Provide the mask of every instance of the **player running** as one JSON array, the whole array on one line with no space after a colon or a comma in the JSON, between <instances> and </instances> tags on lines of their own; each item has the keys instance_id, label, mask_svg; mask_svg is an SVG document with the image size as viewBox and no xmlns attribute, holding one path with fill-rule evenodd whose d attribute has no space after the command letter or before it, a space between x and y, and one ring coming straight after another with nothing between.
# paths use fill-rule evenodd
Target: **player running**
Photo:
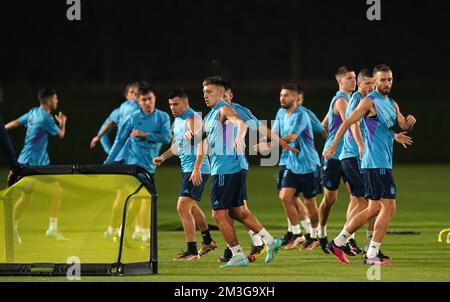
<instances>
[{"instance_id":1,"label":"player running","mask_svg":"<svg viewBox=\"0 0 450 302\"><path fill-rule=\"evenodd\" d=\"M144 168L153 176L156 170L152 160L159 155L161 144L170 144L171 139L170 122L170 118L168 114L155 108L156 97L151 87L145 82L140 82L138 89L138 99L141 109L128 116L120 127L113 146L108 157L104 164L114 164L118 154L129 137L129 150L123 160L124 164L140 166ZM116 242L119 236L122 211L125 200L125 196L116 199L113 206L113 211L111 223L104 235L105 239L111 239ZM144 244L148 242L150 234L149 225L150 220L149 199L142 200L140 212L142 216L140 226L144 230L144 234L141 239ZM131 223L134 219L127 219Z\"/></svg>"},{"instance_id":2,"label":"player running","mask_svg":"<svg viewBox=\"0 0 450 302\"><path fill-rule=\"evenodd\" d=\"M237 115L235 110L223 99L225 91L223 80L219 77L209 77L203 83L203 88L205 103L211 110L204 119L204 127L207 145L209 149L209 156L211 163L211 201L213 212L213 217L232 252L233 256L223 267L247 266L249 261L243 252L237 238L235 229L232 220L237 220L260 236L267 248L266 263L271 262L276 255L282 243L281 239L275 238L263 228L253 214L245 212L243 208L246 197L246 170L241 167L241 158L245 151L245 138L247 127L242 119ZM201 173L194 171L191 176L193 183L198 184L202 183Z\"/></svg>"},{"instance_id":3,"label":"player running","mask_svg":"<svg viewBox=\"0 0 450 302\"><path fill-rule=\"evenodd\" d=\"M22 165L35 166L46 166L50 164L49 156L47 152L48 136L56 136L61 139L65 138L67 117L61 112L53 117L50 113L56 110L59 102L57 92L53 89L44 88L38 91L38 98L40 106L34 108L19 118L7 124L5 127L8 130L16 128L20 126L27 128L24 146L19 156L18 162ZM49 226L45 234L48 237L54 238L57 240L67 240L58 229L58 219L60 207L62 190L58 183L53 181L44 183L50 192L51 196ZM16 243L22 243L18 228L18 223L24 209L31 200L32 187L30 190L24 190L14 206L13 213L13 220L15 239ZM57 121L59 126L55 123L54 117Z\"/></svg>"},{"instance_id":4,"label":"player running","mask_svg":"<svg viewBox=\"0 0 450 302\"><path fill-rule=\"evenodd\" d=\"M329 215L333 206L337 200L339 184L342 178L346 184L346 189L350 192L345 175L344 175L339 157L343 146L342 140L337 147L337 150L332 158L324 159L322 167L322 173L323 197L322 201L319 207L319 219L318 234L321 247L324 253L329 253L326 248L328 243L326 227ZM327 116L324 121L327 125L329 135L326 141L323 151L327 150L334 138L339 127L345 118L345 114L351 94L356 88L356 76L354 71L348 67L342 66L337 71L335 76L339 86L339 90L333 98L330 104ZM348 246L348 254L353 253Z\"/></svg>"},{"instance_id":5,"label":"player running","mask_svg":"<svg viewBox=\"0 0 450 302\"><path fill-rule=\"evenodd\" d=\"M191 140L191 134L200 133L201 135L203 125L201 116L192 109L189 105L189 100L187 95L182 88L176 88L168 94L168 99L171 110L175 118L173 129L173 139L171 147L161 155L153 159L153 163L157 166L163 165L164 161L177 154L180 159L182 171L182 178L177 205L177 209L184 231L187 243L187 250L178 255L174 260L196 260L210 251L217 248L217 244L211 237L210 231L204 214L198 204L200 200L210 173L210 164L202 150L198 150L197 145L201 139L196 142ZM199 186L195 186L190 179L191 175L194 170L201 171L202 182ZM197 245L195 233L196 224L200 230L203 240L201 249L197 252ZM196 162L203 162L202 166L196 166ZM196 161L197 157L201 157L200 161Z\"/></svg>"},{"instance_id":6,"label":"player running","mask_svg":"<svg viewBox=\"0 0 450 302\"><path fill-rule=\"evenodd\" d=\"M364 173L365 196L369 201L368 207L352 218L337 237L328 244L328 248L336 257L339 261L348 264L348 260L343 252L343 248L350 237L373 217L377 215L373 237L364 260L365 264L391 265L387 259L380 257L379 252L380 246L396 208L396 188L392 174L392 157L394 137L394 129L396 122L404 131L410 131L416 122L415 116L409 115L405 117L401 112L397 103L390 97L393 81L393 75L390 67L384 64L375 66L373 73L376 89L364 98L353 112L339 128L333 140L323 154L328 160L336 153L340 141L349 127L362 118L365 130L365 147L361 167Z\"/></svg>"}]
</instances>

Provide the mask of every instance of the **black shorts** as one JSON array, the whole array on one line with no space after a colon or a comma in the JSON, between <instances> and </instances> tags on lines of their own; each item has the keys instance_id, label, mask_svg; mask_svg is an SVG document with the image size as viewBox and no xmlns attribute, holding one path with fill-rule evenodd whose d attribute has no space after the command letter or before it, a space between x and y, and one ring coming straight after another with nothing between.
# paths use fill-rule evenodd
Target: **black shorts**
<instances>
[{"instance_id":1,"label":"black shorts","mask_svg":"<svg viewBox=\"0 0 450 302\"><path fill-rule=\"evenodd\" d=\"M365 196L364 175L360 167L360 160L356 157L349 158L343 159L341 161L342 168L347 179L350 187L351 193L354 197L359 198Z\"/></svg>"},{"instance_id":2,"label":"black shorts","mask_svg":"<svg viewBox=\"0 0 450 302\"><path fill-rule=\"evenodd\" d=\"M188 172L190 173L183 173L179 192L179 196L182 197L186 197L199 201L201 200L202 194L205 188L207 180L208 180L209 176L208 174L202 174L202 184L199 186L194 186L194 185L189 179L192 173L193 172Z\"/></svg>"},{"instance_id":3,"label":"black shorts","mask_svg":"<svg viewBox=\"0 0 450 302\"><path fill-rule=\"evenodd\" d=\"M376 169L363 169L364 174L365 194L365 198L370 200L375 201L382 199L396 199L396 186L393 178L391 169L378 168Z\"/></svg>"},{"instance_id":4,"label":"black shorts","mask_svg":"<svg viewBox=\"0 0 450 302\"><path fill-rule=\"evenodd\" d=\"M226 209L236 208L244 205L244 201L247 199L246 182L247 170L240 170L242 171L233 174L211 175L211 205L213 210L217 210Z\"/></svg>"},{"instance_id":5,"label":"black shorts","mask_svg":"<svg viewBox=\"0 0 450 302\"><path fill-rule=\"evenodd\" d=\"M327 161L323 160L322 171L322 186L331 191L336 191L339 187L341 178L344 182L348 182L348 181L342 169L341 160L331 159Z\"/></svg>"},{"instance_id":6,"label":"black shorts","mask_svg":"<svg viewBox=\"0 0 450 302\"><path fill-rule=\"evenodd\" d=\"M281 191L282 185L282 181L284 173L285 170L287 169L286 166L279 166L279 170L277 180L277 190L280 191Z\"/></svg>"},{"instance_id":7,"label":"black shorts","mask_svg":"<svg viewBox=\"0 0 450 302\"><path fill-rule=\"evenodd\" d=\"M303 193L304 198L310 199L316 196L320 191L320 185L318 181L319 170L310 173L304 174L296 174L292 172L288 169L286 169L283 175L282 184L282 188L292 188L296 189L296 197Z\"/></svg>"}]
</instances>

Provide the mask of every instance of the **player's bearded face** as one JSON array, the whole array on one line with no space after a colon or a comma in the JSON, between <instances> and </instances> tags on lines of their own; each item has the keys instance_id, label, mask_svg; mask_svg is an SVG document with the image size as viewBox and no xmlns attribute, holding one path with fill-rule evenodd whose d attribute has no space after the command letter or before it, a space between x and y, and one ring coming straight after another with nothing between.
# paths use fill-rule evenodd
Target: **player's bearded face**
<instances>
[{"instance_id":1,"label":"player's bearded face","mask_svg":"<svg viewBox=\"0 0 450 302\"><path fill-rule=\"evenodd\" d=\"M381 94L386 95L390 94L393 82L393 76L391 71L386 72L382 71L380 71L376 73L375 78L375 84L377 89Z\"/></svg>"},{"instance_id":2,"label":"player's bearded face","mask_svg":"<svg viewBox=\"0 0 450 302\"><path fill-rule=\"evenodd\" d=\"M281 93L280 94L280 104L282 108L287 109L289 109L295 104L293 103L298 101L298 95L296 95L291 91L287 89L282 89Z\"/></svg>"},{"instance_id":3,"label":"player's bearded face","mask_svg":"<svg viewBox=\"0 0 450 302\"><path fill-rule=\"evenodd\" d=\"M140 95L139 98L139 102L143 111L147 113L151 113L155 110L156 96L154 95L155 94L151 92L145 95Z\"/></svg>"},{"instance_id":4,"label":"player's bearded face","mask_svg":"<svg viewBox=\"0 0 450 302\"><path fill-rule=\"evenodd\" d=\"M56 110L57 108L58 100L57 95L54 95L54 97L53 95L49 101L50 106L51 110Z\"/></svg>"},{"instance_id":5,"label":"player's bearded face","mask_svg":"<svg viewBox=\"0 0 450 302\"><path fill-rule=\"evenodd\" d=\"M182 115L186 110L186 102L182 100L178 97L169 100L169 104L171 111L174 116L174 117L178 117Z\"/></svg>"},{"instance_id":6,"label":"player's bearded face","mask_svg":"<svg viewBox=\"0 0 450 302\"><path fill-rule=\"evenodd\" d=\"M203 87L203 93L205 102L208 107L212 107L224 98L224 89L215 85L207 85Z\"/></svg>"}]
</instances>

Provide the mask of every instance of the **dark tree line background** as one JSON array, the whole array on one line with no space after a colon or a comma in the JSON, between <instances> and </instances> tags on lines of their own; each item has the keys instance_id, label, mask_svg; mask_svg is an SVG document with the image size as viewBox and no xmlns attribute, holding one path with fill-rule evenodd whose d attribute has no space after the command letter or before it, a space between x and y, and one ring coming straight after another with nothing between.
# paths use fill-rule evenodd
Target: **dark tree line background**
<instances>
[{"instance_id":1,"label":"dark tree line background","mask_svg":"<svg viewBox=\"0 0 450 302\"><path fill-rule=\"evenodd\" d=\"M333 74L339 65L349 65L356 69L370 68L379 63L387 63L393 68L395 80L393 94L404 112L416 114L418 123L412 134L416 145L406 152L396 147L396 160L410 162L447 162L450 149L447 113L450 108L448 102L450 41L448 35L450 4L446 1L381 1L381 21L367 21L366 12L369 7L364 0L334 1L297 1L293 0L243 1L168 0L154 1L131 0L127 1L81 0L81 21L68 21L66 17L67 3L61 0L32 1L28 0L13 0L0 2L0 82L7 96L1 107L1 113L8 122L37 105L36 94L39 87L52 86L58 90L62 109L69 117L67 138L61 142L50 140L49 152L53 163L101 162L105 156L101 150L89 151L88 143L108 114L123 101L122 91L126 83L142 79L152 83L158 93L158 108L168 111L166 95L176 85L185 87L190 96L192 107L198 111L208 112L202 98L201 82L206 76L218 74L227 77L233 83L237 101L249 107L260 119L272 120L279 105L278 98L280 84L297 81L305 88L307 105L321 118L326 114L330 100L337 88ZM16 130L10 133L18 153L23 144L24 130ZM319 152L324 142L318 137L317 143Z\"/></svg>"}]
</instances>

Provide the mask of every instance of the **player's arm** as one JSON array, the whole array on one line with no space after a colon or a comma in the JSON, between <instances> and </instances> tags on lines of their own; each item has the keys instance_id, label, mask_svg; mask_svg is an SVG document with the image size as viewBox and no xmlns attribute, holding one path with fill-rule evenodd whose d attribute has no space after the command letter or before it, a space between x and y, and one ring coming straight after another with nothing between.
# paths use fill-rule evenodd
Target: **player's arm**
<instances>
[{"instance_id":1,"label":"player's arm","mask_svg":"<svg viewBox=\"0 0 450 302\"><path fill-rule=\"evenodd\" d=\"M105 159L105 164L112 164L122 148L133 130L132 121L129 117L124 123L124 124L119 130L116 136L114 143L108 156L106 160Z\"/></svg>"},{"instance_id":2,"label":"player's arm","mask_svg":"<svg viewBox=\"0 0 450 302\"><path fill-rule=\"evenodd\" d=\"M328 136L328 127L329 117L328 112L327 114L323 120L322 122L322 126L324 130L322 134L322 135L326 140Z\"/></svg>"},{"instance_id":3,"label":"player's arm","mask_svg":"<svg viewBox=\"0 0 450 302\"><path fill-rule=\"evenodd\" d=\"M95 148L96 145L100 140L103 136L110 132L113 128L117 127L117 124L112 120L110 120L95 137L91 140L90 147L91 149Z\"/></svg>"},{"instance_id":4,"label":"player's arm","mask_svg":"<svg viewBox=\"0 0 450 302\"><path fill-rule=\"evenodd\" d=\"M15 119L17 120L14 120L6 124L5 127L6 130L10 130L18 127L22 125L19 120L20 119Z\"/></svg>"},{"instance_id":5,"label":"player's arm","mask_svg":"<svg viewBox=\"0 0 450 302\"><path fill-rule=\"evenodd\" d=\"M352 125L351 126L351 131L358 147L360 158L361 159L362 159L364 150L364 143L360 127L360 123L359 121Z\"/></svg>"},{"instance_id":6,"label":"player's arm","mask_svg":"<svg viewBox=\"0 0 450 302\"><path fill-rule=\"evenodd\" d=\"M66 131L66 127L67 117L61 112L59 112L55 117L59 124L59 131L57 134L57 136L61 139L63 139L65 137Z\"/></svg>"},{"instance_id":7,"label":"player's arm","mask_svg":"<svg viewBox=\"0 0 450 302\"><path fill-rule=\"evenodd\" d=\"M237 114L235 110L230 106L223 106L220 110L220 118L222 122L225 122L227 119L237 127L237 133L236 138L234 144L235 150L238 152L244 152L246 146L245 142L245 138L247 131L248 127L247 126L244 122Z\"/></svg>"},{"instance_id":8,"label":"player's arm","mask_svg":"<svg viewBox=\"0 0 450 302\"><path fill-rule=\"evenodd\" d=\"M174 140L172 140L171 147L162 154L159 156L153 159L153 164L157 165L155 166L160 166L168 159L178 154L178 149L176 144Z\"/></svg>"},{"instance_id":9,"label":"player's arm","mask_svg":"<svg viewBox=\"0 0 450 302\"><path fill-rule=\"evenodd\" d=\"M413 141L412 138L406 135L407 132L405 131L406 132L395 133L394 137L395 141L402 145L406 150L408 145L412 145Z\"/></svg>"},{"instance_id":10,"label":"player's arm","mask_svg":"<svg viewBox=\"0 0 450 302\"><path fill-rule=\"evenodd\" d=\"M397 118L399 125L403 130L407 131L411 131L416 122L416 120L414 116L413 115L409 115L406 117L402 114L398 105L397 102L394 102L394 106L396 110L397 114Z\"/></svg>"},{"instance_id":11,"label":"player's arm","mask_svg":"<svg viewBox=\"0 0 450 302\"><path fill-rule=\"evenodd\" d=\"M293 152L298 155L299 151L299 150L289 146L287 142L279 137L275 132L271 131L272 130L268 128L262 123L260 123L258 129L259 132L264 136L269 138L277 144L281 146L284 150L287 150Z\"/></svg>"},{"instance_id":12,"label":"player's arm","mask_svg":"<svg viewBox=\"0 0 450 302\"><path fill-rule=\"evenodd\" d=\"M140 137L154 143L170 144L171 140L171 138L170 119L168 115L164 114L165 115L162 115L164 120L161 127L160 132L145 133L145 132L138 130L133 131L133 132L130 137Z\"/></svg>"},{"instance_id":13,"label":"player's arm","mask_svg":"<svg viewBox=\"0 0 450 302\"><path fill-rule=\"evenodd\" d=\"M352 113L342 124L339 128L334 139L331 144L329 148L324 152L324 156L327 161L335 154L337 146L339 142L349 127L358 121L369 111L373 108L373 101L368 98L364 98L357 107Z\"/></svg>"},{"instance_id":14,"label":"player's arm","mask_svg":"<svg viewBox=\"0 0 450 302\"><path fill-rule=\"evenodd\" d=\"M201 168L206 157L208 153L209 144L208 143L207 139L205 138L197 144L197 155L196 160L193 171L189 179L194 185L195 186L200 186L203 180L202 177L201 172Z\"/></svg>"}]
</instances>

